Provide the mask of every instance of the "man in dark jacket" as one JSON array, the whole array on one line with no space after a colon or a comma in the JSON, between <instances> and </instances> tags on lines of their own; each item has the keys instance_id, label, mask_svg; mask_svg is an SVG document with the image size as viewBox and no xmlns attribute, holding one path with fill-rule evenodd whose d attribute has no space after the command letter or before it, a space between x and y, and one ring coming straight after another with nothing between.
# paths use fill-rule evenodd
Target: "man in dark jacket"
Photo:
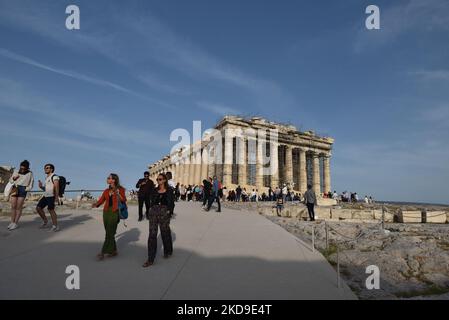
<instances>
[{"instance_id":1,"label":"man in dark jacket","mask_svg":"<svg viewBox=\"0 0 449 320\"><path fill-rule=\"evenodd\" d=\"M304 194L304 203L306 204L308 211L310 219L310 221L315 221L315 215L314 208L317 203L316 195L314 191L312 189L312 185L308 184L310 185L307 185L307 190Z\"/></svg>"},{"instance_id":2,"label":"man in dark jacket","mask_svg":"<svg viewBox=\"0 0 449 320\"><path fill-rule=\"evenodd\" d=\"M211 196L211 192L212 186L211 182L206 179L204 179L203 182L203 201L202 206L205 207L208 201L210 196Z\"/></svg>"},{"instance_id":3,"label":"man in dark jacket","mask_svg":"<svg viewBox=\"0 0 449 320\"><path fill-rule=\"evenodd\" d=\"M138 181L135 187L139 189L138 194L139 217L139 221L143 221L143 205L145 202L146 216L148 220L148 218L150 205L151 194L153 193L155 187L153 182L149 177L149 172L145 171L147 172L144 172L144 178L138 180Z\"/></svg>"}]
</instances>

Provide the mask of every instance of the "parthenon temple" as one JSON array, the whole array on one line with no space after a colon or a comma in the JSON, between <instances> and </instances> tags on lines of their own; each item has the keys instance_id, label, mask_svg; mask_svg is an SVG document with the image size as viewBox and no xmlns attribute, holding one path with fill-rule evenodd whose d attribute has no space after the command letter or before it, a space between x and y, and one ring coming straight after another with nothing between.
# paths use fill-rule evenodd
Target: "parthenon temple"
<instances>
[{"instance_id":1,"label":"parthenon temple","mask_svg":"<svg viewBox=\"0 0 449 320\"><path fill-rule=\"evenodd\" d=\"M275 123L259 117L255 117L248 119L235 116L226 116L209 132L205 132L202 138L192 144L177 149L149 166L150 176L154 181L158 174L171 171L175 182L186 185L194 185L201 184L203 179L215 176L221 181L223 186L229 189L235 189L238 185L249 190L256 189L260 192L265 192L268 187L276 188L278 186L288 185L291 189L302 193L306 191L308 184L312 185L314 191L318 194L331 191L330 159L334 139L329 137L320 137L312 131L301 132L295 126Z\"/></svg>"}]
</instances>

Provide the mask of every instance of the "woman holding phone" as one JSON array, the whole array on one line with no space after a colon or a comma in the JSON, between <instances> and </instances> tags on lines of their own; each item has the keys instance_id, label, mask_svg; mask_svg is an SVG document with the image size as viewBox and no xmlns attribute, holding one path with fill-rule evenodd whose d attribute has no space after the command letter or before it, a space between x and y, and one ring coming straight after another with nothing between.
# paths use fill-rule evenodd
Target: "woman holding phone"
<instances>
[{"instance_id":1,"label":"woman holding phone","mask_svg":"<svg viewBox=\"0 0 449 320\"><path fill-rule=\"evenodd\" d=\"M104 190L98 202L91 205L96 208L100 206L104 203L103 214L103 221L106 234L104 243L101 252L97 256L98 260L103 260L106 253L111 257L118 255L115 237L118 223L120 219L119 214L119 201L123 203L126 201L125 189L120 184L119 178L117 174L112 173L107 177L108 188Z\"/></svg>"},{"instance_id":2,"label":"woman holding phone","mask_svg":"<svg viewBox=\"0 0 449 320\"><path fill-rule=\"evenodd\" d=\"M169 258L173 252L173 248L171 232L169 224L170 224L171 213L173 212L174 206L174 193L172 188L168 184L168 180L166 174L159 174L157 178L157 189L152 193L151 206L149 214L149 227L148 250L148 260L143 265L143 267L148 267L152 265L156 256L158 227L160 228L164 252L164 258Z\"/></svg>"}]
</instances>

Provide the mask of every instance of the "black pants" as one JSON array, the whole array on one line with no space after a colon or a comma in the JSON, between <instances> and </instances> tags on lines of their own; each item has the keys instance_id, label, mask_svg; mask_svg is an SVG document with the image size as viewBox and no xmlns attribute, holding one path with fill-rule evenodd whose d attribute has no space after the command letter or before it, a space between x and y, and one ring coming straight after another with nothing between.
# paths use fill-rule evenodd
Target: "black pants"
<instances>
[{"instance_id":1,"label":"black pants","mask_svg":"<svg viewBox=\"0 0 449 320\"><path fill-rule=\"evenodd\" d=\"M142 220L143 218L143 205L145 202L145 209L146 209L145 213L147 217L148 217L150 205L150 196L139 196L138 199L138 208L139 220Z\"/></svg>"},{"instance_id":2,"label":"black pants","mask_svg":"<svg viewBox=\"0 0 449 320\"><path fill-rule=\"evenodd\" d=\"M205 206L209 199L210 195L205 193L204 195L203 193L203 200L202 205Z\"/></svg>"},{"instance_id":3,"label":"black pants","mask_svg":"<svg viewBox=\"0 0 449 320\"><path fill-rule=\"evenodd\" d=\"M316 204L312 203L307 203L307 207L309 216L311 221L315 221L314 205Z\"/></svg>"},{"instance_id":4,"label":"black pants","mask_svg":"<svg viewBox=\"0 0 449 320\"><path fill-rule=\"evenodd\" d=\"M214 201L216 201L218 206L218 207L217 211L221 211L220 197L217 195L211 195L209 198L207 210L211 210L210 209Z\"/></svg>"},{"instance_id":5,"label":"black pants","mask_svg":"<svg viewBox=\"0 0 449 320\"><path fill-rule=\"evenodd\" d=\"M164 254L167 255L171 255L173 251L173 247L171 231L170 226L170 212L166 206L156 205L151 208L149 215L149 226L148 249L148 261L153 263L157 252L157 241L158 227L160 228L161 236L163 244Z\"/></svg>"}]
</instances>

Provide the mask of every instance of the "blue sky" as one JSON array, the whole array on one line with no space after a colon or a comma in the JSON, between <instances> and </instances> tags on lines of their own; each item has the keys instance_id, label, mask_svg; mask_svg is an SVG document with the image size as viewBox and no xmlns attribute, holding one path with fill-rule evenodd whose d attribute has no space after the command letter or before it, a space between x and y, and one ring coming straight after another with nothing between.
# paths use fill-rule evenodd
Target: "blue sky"
<instances>
[{"instance_id":1,"label":"blue sky","mask_svg":"<svg viewBox=\"0 0 449 320\"><path fill-rule=\"evenodd\" d=\"M274 121L291 123L303 130L313 129L319 134L333 136L335 143L331 165L333 188L372 195L378 199L448 203L449 157L449 2L445 0L349 1L216 1L24 1L0 0L0 151L0 163L16 165L23 159L30 159L35 174L42 179L42 165L51 160L59 172L73 182L73 188L103 188L108 172L119 172L125 185L131 187L150 163L167 154L174 143L169 141L170 132L177 127L192 130L192 120L201 120L205 129L213 126L224 114L259 115ZM365 8L370 4L379 5L381 12L381 30L370 31L365 28ZM70 31L65 28L65 7L70 4L78 5L81 12L81 30Z\"/></svg>"}]
</instances>

